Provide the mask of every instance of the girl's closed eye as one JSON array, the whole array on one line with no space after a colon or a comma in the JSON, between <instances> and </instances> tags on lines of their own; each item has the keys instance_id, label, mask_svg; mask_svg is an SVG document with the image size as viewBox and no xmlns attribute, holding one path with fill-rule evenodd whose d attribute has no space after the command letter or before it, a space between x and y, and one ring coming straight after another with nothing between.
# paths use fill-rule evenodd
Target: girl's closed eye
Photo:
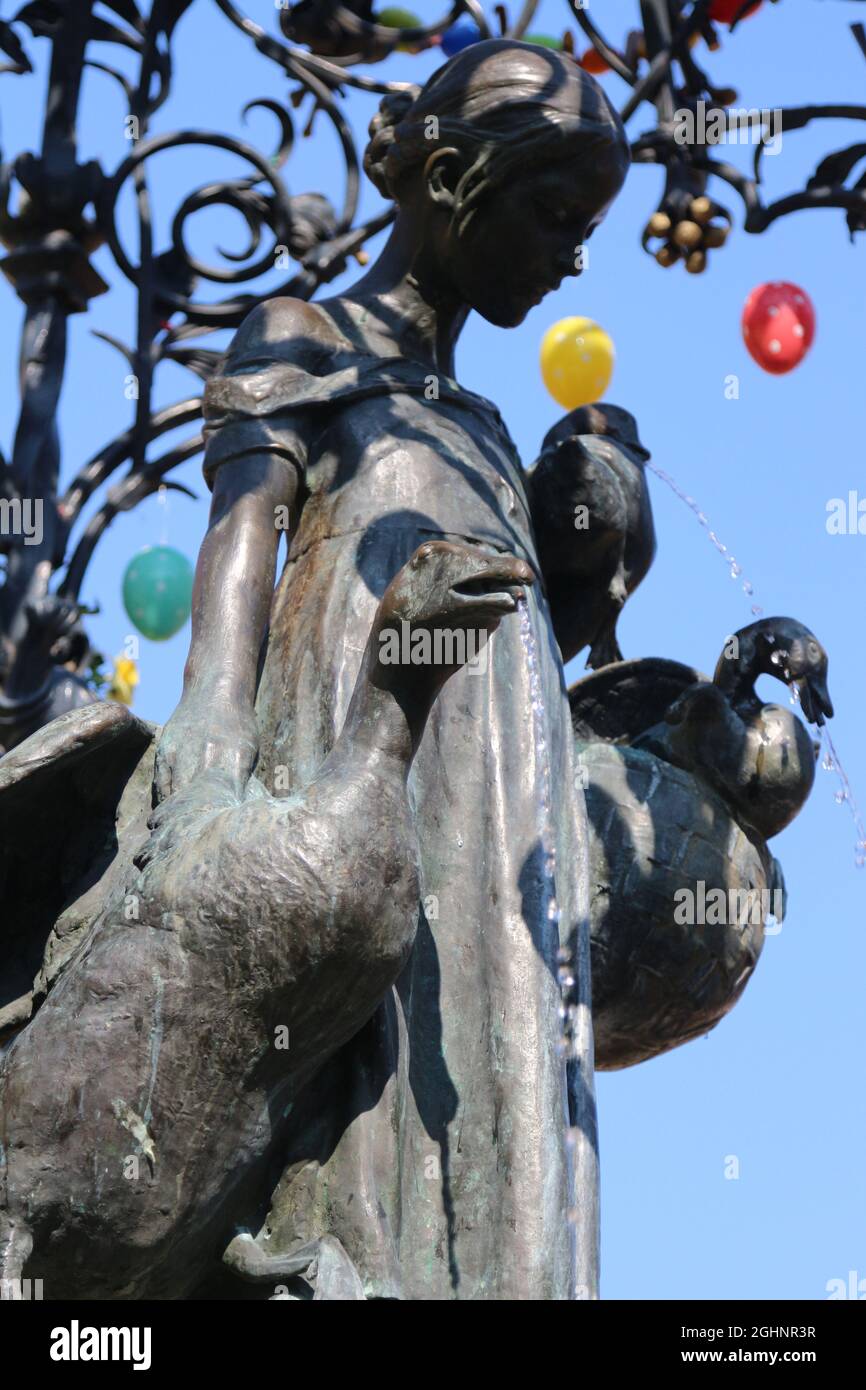
<instances>
[{"instance_id":1,"label":"girl's closed eye","mask_svg":"<svg viewBox=\"0 0 866 1390\"><path fill-rule=\"evenodd\" d=\"M569 219L568 211L560 206L555 206L546 200L535 199L535 206L541 220L557 226L565 226Z\"/></svg>"}]
</instances>

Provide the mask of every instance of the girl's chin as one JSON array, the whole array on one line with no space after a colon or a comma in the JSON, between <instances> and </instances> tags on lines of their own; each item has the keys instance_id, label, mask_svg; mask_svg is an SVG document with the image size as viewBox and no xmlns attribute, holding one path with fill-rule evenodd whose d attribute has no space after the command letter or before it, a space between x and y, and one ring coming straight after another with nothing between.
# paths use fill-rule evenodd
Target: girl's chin
<instances>
[{"instance_id":1,"label":"girl's chin","mask_svg":"<svg viewBox=\"0 0 866 1390\"><path fill-rule=\"evenodd\" d=\"M526 292L506 299L498 301L494 304L475 305L475 310L487 321L495 326L507 328L517 326L524 321L530 310L540 304L544 296L541 292L537 295Z\"/></svg>"}]
</instances>

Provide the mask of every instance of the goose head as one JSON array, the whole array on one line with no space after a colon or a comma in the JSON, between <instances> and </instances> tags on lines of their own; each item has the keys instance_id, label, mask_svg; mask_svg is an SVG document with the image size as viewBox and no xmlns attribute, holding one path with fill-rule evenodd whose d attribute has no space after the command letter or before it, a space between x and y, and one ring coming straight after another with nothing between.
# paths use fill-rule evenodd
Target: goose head
<instances>
[{"instance_id":1,"label":"goose head","mask_svg":"<svg viewBox=\"0 0 866 1390\"><path fill-rule=\"evenodd\" d=\"M714 683L728 694L735 708L740 704L758 707L761 703L754 690L754 684L760 674L771 674L796 691L803 713L809 722L820 725L834 713L827 682L828 657L826 652L814 634L800 622L789 617L764 618L734 634L735 642L729 640L716 668Z\"/></svg>"},{"instance_id":2,"label":"goose head","mask_svg":"<svg viewBox=\"0 0 866 1390\"><path fill-rule=\"evenodd\" d=\"M800 624L792 623L791 628L798 630L784 639L784 679L796 689L805 716L810 723L821 725L835 714L827 683L828 655L811 632Z\"/></svg>"},{"instance_id":3,"label":"goose head","mask_svg":"<svg viewBox=\"0 0 866 1390\"><path fill-rule=\"evenodd\" d=\"M382 623L408 622L414 626L426 628L479 626L492 633L504 616L516 610L518 602L525 596L525 586L534 582L534 573L526 562L510 555L491 554L476 548L443 541L429 541L420 547L391 583L382 600L380 615Z\"/></svg>"},{"instance_id":4,"label":"goose head","mask_svg":"<svg viewBox=\"0 0 866 1390\"><path fill-rule=\"evenodd\" d=\"M506 615L515 612L528 584L534 583L534 572L526 562L510 555L491 554L473 547L438 540L424 543L391 582L381 601L373 634L381 677L389 666L412 667L401 674L413 684L426 683L437 688L448 676L475 657Z\"/></svg>"}]
</instances>

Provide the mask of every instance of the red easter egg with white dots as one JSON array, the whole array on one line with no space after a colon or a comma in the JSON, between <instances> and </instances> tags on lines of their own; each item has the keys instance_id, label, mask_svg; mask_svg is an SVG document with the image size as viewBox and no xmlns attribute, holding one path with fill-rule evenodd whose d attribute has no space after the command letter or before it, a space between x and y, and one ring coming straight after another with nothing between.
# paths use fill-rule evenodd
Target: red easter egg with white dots
<instances>
[{"instance_id":1,"label":"red easter egg with white dots","mask_svg":"<svg viewBox=\"0 0 866 1390\"><path fill-rule=\"evenodd\" d=\"M814 340L816 323L814 307L808 295L797 285L787 282L771 282L755 288L748 296L743 310L742 328L745 344L753 359L767 372L780 375L789 372L800 363Z\"/></svg>"}]
</instances>

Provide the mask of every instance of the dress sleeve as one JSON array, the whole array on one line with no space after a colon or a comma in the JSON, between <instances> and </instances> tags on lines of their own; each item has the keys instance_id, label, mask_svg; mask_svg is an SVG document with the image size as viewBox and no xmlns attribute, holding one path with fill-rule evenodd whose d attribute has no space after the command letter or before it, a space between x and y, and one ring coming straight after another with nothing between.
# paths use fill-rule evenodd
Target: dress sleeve
<instances>
[{"instance_id":1,"label":"dress sleeve","mask_svg":"<svg viewBox=\"0 0 866 1390\"><path fill-rule=\"evenodd\" d=\"M285 461L286 467L294 469L303 485L307 461L310 420L300 391L295 405L285 382L306 377L303 359L309 350L303 336L296 333L298 310L308 307L293 301L276 299L260 304L241 324L217 374L207 384L204 396L204 422L205 450L203 472L208 488L212 488L217 470L237 458L262 450Z\"/></svg>"}]
</instances>

